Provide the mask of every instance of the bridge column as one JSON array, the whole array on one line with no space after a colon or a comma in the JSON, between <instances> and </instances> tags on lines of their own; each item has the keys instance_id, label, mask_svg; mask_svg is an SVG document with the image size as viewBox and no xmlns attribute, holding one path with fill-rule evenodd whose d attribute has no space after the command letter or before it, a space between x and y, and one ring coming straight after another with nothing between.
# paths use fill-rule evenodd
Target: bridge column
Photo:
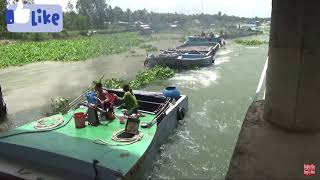
<instances>
[{"instance_id":1,"label":"bridge column","mask_svg":"<svg viewBox=\"0 0 320 180\"><path fill-rule=\"evenodd\" d=\"M277 179L320 179L319 167L320 151L320 104L320 11L320 1L314 0L273 0L272 5L272 19L269 54L269 64L267 72L266 91L266 99L255 102L250 106L245 117L225 180L233 180L256 179L262 180ZM316 165L316 174L313 176L305 176L304 164L312 164ZM286 130L295 131L307 131L305 132L290 132ZM318 132L306 133L312 131Z\"/></svg>"},{"instance_id":2,"label":"bridge column","mask_svg":"<svg viewBox=\"0 0 320 180\"><path fill-rule=\"evenodd\" d=\"M269 64L267 72L265 108L264 113L264 119L268 121L276 124L288 130L320 130L320 36L320 1L312 0L303 1L299 0L273 0L272 5L272 19L270 39L269 60Z\"/></svg>"}]
</instances>

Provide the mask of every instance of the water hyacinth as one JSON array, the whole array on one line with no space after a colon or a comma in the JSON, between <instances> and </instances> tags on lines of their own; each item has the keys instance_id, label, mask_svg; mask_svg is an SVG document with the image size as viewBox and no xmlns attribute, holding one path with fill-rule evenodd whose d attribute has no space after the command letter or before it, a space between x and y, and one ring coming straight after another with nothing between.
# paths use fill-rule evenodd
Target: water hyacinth
<instances>
[{"instance_id":1,"label":"water hyacinth","mask_svg":"<svg viewBox=\"0 0 320 180\"><path fill-rule=\"evenodd\" d=\"M112 89L120 89L122 88L124 84L128 84L134 89L138 89L151 83L157 80L162 80L173 77L175 73L175 71L167 67L159 66L155 66L154 68L146 70L137 74L135 79L131 81L123 80L114 78L110 79L104 79L102 75L97 81L93 81L93 86L88 87L90 90L94 90L94 84L98 82L101 82L103 86ZM52 113L50 114L61 113L66 113L69 107L69 100L66 98L57 97L59 98L52 99L51 107L52 109Z\"/></svg>"},{"instance_id":2,"label":"water hyacinth","mask_svg":"<svg viewBox=\"0 0 320 180\"><path fill-rule=\"evenodd\" d=\"M124 84L128 84L134 89L138 89L151 83L157 80L161 80L173 77L175 73L174 70L171 69L167 67L159 66L155 66L157 67L140 72L137 74L134 80L130 81L123 80L114 78L110 79L102 79L98 80L103 84L104 87L116 89L121 89Z\"/></svg>"},{"instance_id":3,"label":"water hyacinth","mask_svg":"<svg viewBox=\"0 0 320 180\"><path fill-rule=\"evenodd\" d=\"M69 99L60 97L58 97L54 99L51 99L51 104L52 112L53 114L58 113L65 113L68 109L69 103Z\"/></svg>"},{"instance_id":4,"label":"water hyacinth","mask_svg":"<svg viewBox=\"0 0 320 180\"><path fill-rule=\"evenodd\" d=\"M22 65L30 63L45 61L61 61L65 62L70 61L78 61L99 56L121 53L130 50L132 47L139 46L142 42L137 33L118 33L107 35L98 35L90 37L83 37L78 39L56 40L52 40L41 42L22 42L5 45L0 45L0 68L3 68L11 66Z\"/></svg>"},{"instance_id":5,"label":"water hyacinth","mask_svg":"<svg viewBox=\"0 0 320 180\"><path fill-rule=\"evenodd\" d=\"M243 40L237 39L239 40L235 40L235 43L245 45L251 46L256 45L266 44L270 42L262 40Z\"/></svg>"},{"instance_id":6,"label":"water hyacinth","mask_svg":"<svg viewBox=\"0 0 320 180\"><path fill-rule=\"evenodd\" d=\"M158 48L150 44L143 44L139 46L141 49L144 49L148 52L157 51L158 49Z\"/></svg>"}]
</instances>

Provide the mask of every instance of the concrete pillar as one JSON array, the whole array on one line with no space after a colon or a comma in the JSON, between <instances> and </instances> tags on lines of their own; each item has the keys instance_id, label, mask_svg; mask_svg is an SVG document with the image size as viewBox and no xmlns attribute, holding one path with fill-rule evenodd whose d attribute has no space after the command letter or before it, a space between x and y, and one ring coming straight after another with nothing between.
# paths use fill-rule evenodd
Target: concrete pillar
<instances>
[{"instance_id":1,"label":"concrete pillar","mask_svg":"<svg viewBox=\"0 0 320 180\"><path fill-rule=\"evenodd\" d=\"M272 5L272 19L270 39L269 64L267 72L266 85L266 101L264 115L264 119L269 121L289 130L299 131L320 130L320 36L320 0L273 0Z\"/></svg>"}]
</instances>

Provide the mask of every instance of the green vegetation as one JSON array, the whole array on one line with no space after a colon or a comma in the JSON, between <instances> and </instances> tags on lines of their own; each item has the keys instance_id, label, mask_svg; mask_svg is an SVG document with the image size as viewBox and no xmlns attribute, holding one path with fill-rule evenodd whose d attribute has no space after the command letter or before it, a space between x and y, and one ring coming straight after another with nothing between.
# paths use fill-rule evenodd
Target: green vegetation
<instances>
[{"instance_id":1,"label":"green vegetation","mask_svg":"<svg viewBox=\"0 0 320 180\"><path fill-rule=\"evenodd\" d=\"M11 66L44 61L77 61L104 55L114 54L123 52L127 51L133 47L138 45L142 43L142 41L139 37L137 33L115 33L117 34L105 35L99 35L88 38L89 37L78 38L80 39L58 40L53 40L42 42L26 42L16 43L5 45L0 45L0 68L3 68Z\"/></svg>"},{"instance_id":2,"label":"green vegetation","mask_svg":"<svg viewBox=\"0 0 320 180\"><path fill-rule=\"evenodd\" d=\"M112 28L100 30L82 30L68 31L64 30L58 33L21 33L1 32L0 30L0 40L2 36L3 37L7 38L5 39L10 39L26 41L45 41L55 39L62 39L81 38L81 36L89 37L88 36L88 32L96 31L95 32L95 34L111 34L115 33L128 32L125 28L118 26L114 26L117 28Z\"/></svg>"},{"instance_id":3,"label":"green vegetation","mask_svg":"<svg viewBox=\"0 0 320 180\"><path fill-rule=\"evenodd\" d=\"M174 23L179 27L175 30L184 30L192 27L197 29L213 27L209 24L214 24L215 28L221 28L254 21L266 21L271 19L269 18L244 18L233 16L229 16L221 12L213 15L207 14L196 14L188 15L176 13L159 13L147 11L146 9L138 10L122 9L116 6L115 7L108 4L106 0L78 0L73 3L68 3L66 10L64 14L63 22L65 30L70 31L86 31L93 29L109 30L114 31L122 27L125 31L132 30L139 30L139 27L133 22L141 22L147 24L152 24L152 30L158 31L172 29L168 24L170 23ZM5 15L6 5L16 2L12 0L2 0L0 3L0 36L2 34L6 35L7 30L5 20ZM24 0L24 2L33 3L33 0ZM125 22L120 24L119 21ZM1 36L6 38L6 36Z\"/></svg>"},{"instance_id":4,"label":"green vegetation","mask_svg":"<svg viewBox=\"0 0 320 180\"><path fill-rule=\"evenodd\" d=\"M270 43L268 41L258 40L243 40L237 39L239 40L235 40L235 43L245 45L251 46L254 45L258 45Z\"/></svg>"},{"instance_id":5,"label":"green vegetation","mask_svg":"<svg viewBox=\"0 0 320 180\"><path fill-rule=\"evenodd\" d=\"M140 45L141 50L142 49L145 49L147 52L156 51L158 50L158 48L149 44L144 44Z\"/></svg>"},{"instance_id":6,"label":"green vegetation","mask_svg":"<svg viewBox=\"0 0 320 180\"><path fill-rule=\"evenodd\" d=\"M56 114L61 112L62 113L66 113L68 111L69 105L69 100L67 98L57 97L59 98L51 99L51 103L52 113L49 114Z\"/></svg>"},{"instance_id":7,"label":"green vegetation","mask_svg":"<svg viewBox=\"0 0 320 180\"><path fill-rule=\"evenodd\" d=\"M175 73L175 71L167 67L161 66L156 66L156 67L144 71L137 74L134 80L130 81L113 78L111 79L104 79L102 75L98 80L93 82L93 83L89 88L89 89L94 90L94 85L96 82L100 82L104 85L102 86L113 89L120 89L122 88L124 84L130 84L130 86L134 89L139 89L157 80L162 80L173 77ZM64 113L69 108L68 106L69 100L66 98L58 97L54 99L53 98L51 104L51 108L52 112L51 112L46 113L49 115L59 113Z\"/></svg>"},{"instance_id":8,"label":"green vegetation","mask_svg":"<svg viewBox=\"0 0 320 180\"><path fill-rule=\"evenodd\" d=\"M138 89L157 80L161 80L173 77L175 73L174 70L171 69L167 67L161 66L156 66L156 67L144 71L137 74L134 80L130 81L123 80L114 78L112 79L101 79L99 80L103 85L104 86L108 88L116 88L114 89L123 88L121 87L125 84L130 84L130 86L134 89Z\"/></svg>"}]
</instances>

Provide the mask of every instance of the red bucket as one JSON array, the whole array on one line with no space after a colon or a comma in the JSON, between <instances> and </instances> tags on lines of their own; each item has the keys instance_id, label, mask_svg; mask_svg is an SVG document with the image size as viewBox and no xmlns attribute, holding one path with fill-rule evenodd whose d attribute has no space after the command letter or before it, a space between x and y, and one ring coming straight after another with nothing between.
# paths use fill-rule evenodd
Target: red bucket
<instances>
[{"instance_id":1,"label":"red bucket","mask_svg":"<svg viewBox=\"0 0 320 180\"><path fill-rule=\"evenodd\" d=\"M84 128L85 126L86 114L82 112L77 112L79 113L75 113L74 116L75 124L76 128Z\"/></svg>"}]
</instances>

